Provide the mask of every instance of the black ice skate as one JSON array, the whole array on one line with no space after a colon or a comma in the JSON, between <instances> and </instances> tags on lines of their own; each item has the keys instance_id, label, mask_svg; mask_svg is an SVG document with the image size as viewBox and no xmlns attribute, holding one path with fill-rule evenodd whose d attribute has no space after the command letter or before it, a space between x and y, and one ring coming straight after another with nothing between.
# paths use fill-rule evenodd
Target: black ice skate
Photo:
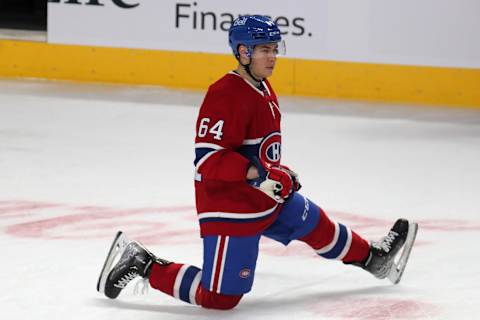
<instances>
[{"instance_id":1,"label":"black ice skate","mask_svg":"<svg viewBox=\"0 0 480 320\"><path fill-rule=\"evenodd\" d=\"M97 285L97 291L103 293L109 298L113 299L117 298L120 293L128 284L132 280L137 277L148 278L151 270L151 267L154 262L162 264L169 264L170 262L160 259L156 257L139 243L135 241L129 241L123 233L119 230L113 242L101 272ZM120 260L112 267L114 260L120 256Z\"/></svg>"},{"instance_id":2,"label":"black ice skate","mask_svg":"<svg viewBox=\"0 0 480 320\"><path fill-rule=\"evenodd\" d=\"M418 229L418 224L404 219L398 219L387 235L379 241L371 243L369 256L363 264L356 264L380 279L388 278L392 283L397 284L401 279L412 248L413 247ZM399 253L403 247L402 254Z\"/></svg>"}]
</instances>

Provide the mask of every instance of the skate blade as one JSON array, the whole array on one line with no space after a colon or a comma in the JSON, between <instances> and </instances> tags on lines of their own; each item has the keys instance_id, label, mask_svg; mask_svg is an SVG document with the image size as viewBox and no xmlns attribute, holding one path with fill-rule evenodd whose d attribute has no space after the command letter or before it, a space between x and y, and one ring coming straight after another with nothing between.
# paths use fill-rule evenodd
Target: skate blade
<instances>
[{"instance_id":1,"label":"skate blade","mask_svg":"<svg viewBox=\"0 0 480 320\"><path fill-rule=\"evenodd\" d=\"M401 279L408 261L411 251L415 242L416 237L418 229L418 224L414 222L409 222L409 229L407 237L401 254L397 262L394 262L390 271L388 275L388 279L394 284L398 284Z\"/></svg>"},{"instance_id":2,"label":"skate blade","mask_svg":"<svg viewBox=\"0 0 480 320\"><path fill-rule=\"evenodd\" d=\"M121 231L118 231L115 237L108 253L101 272L97 284L97 291L104 294L105 285L108 275L116 258L122 255L129 241L125 234Z\"/></svg>"}]
</instances>

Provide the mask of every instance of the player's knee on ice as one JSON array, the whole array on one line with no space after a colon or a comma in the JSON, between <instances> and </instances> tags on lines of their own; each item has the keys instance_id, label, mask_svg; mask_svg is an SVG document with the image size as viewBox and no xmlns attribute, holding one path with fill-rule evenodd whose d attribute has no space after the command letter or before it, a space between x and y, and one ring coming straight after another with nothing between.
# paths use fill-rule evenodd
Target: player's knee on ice
<instances>
[{"instance_id":1,"label":"player's knee on ice","mask_svg":"<svg viewBox=\"0 0 480 320\"><path fill-rule=\"evenodd\" d=\"M232 295L218 294L214 292L209 291L200 286L197 292L197 296L196 298L198 303L204 308L211 309L224 310L228 310L232 309L237 306L241 299L243 295Z\"/></svg>"}]
</instances>

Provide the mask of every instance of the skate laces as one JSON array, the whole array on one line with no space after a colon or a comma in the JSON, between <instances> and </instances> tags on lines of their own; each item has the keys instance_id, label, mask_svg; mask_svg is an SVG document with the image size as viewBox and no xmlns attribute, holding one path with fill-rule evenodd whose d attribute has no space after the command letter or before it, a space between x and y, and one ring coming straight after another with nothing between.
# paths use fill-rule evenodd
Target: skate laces
<instances>
[{"instance_id":1,"label":"skate laces","mask_svg":"<svg viewBox=\"0 0 480 320\"><path fill-rule=\"evenodd\" d=\"M129 282L133 280L135 277L139 276L138 272L135 270L133 270L123 276L114 286L118 288L123 289L127 286Z\"/></svg>"},{"instance_id":2,"label":"skate laces","mask_svg":"<svg viewBox=\"0 0 480 320\"><path fill-rule=\"evenodd\" d=\"M378 249L383 250L388 253L391 249L392 244L393 242L399 234L396 232L392 230L390 230L389 233L378 242L373 243L372 245L376 247Z\"/></svg>"},{"instance_id":3,"label":"skate laces","mask_svg":"<svg viewBox=\"0 0 480 320\"><path fill-rule=\"evenodd\" d=\"M137 295L145 295L148 293L149 287L149 282L148 278L140 278L136 283L134 289L134 294Z\"/></svg>"}]
</instances>

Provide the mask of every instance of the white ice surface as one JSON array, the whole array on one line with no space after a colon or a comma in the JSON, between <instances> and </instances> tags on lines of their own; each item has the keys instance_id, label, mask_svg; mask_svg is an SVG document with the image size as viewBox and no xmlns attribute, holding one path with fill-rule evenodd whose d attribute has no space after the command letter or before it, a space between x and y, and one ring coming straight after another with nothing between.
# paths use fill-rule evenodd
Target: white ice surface
<instances>
[{"instance_id":1,"label":"white ice surface","mask_svg":"<svg viewBox=\"0 0 480 320\"><path fill-rule=\"evenodd\" d=\"M333 218L350 226L368 239L376 239L384 235L394 220L401 216L418 221L420 225L418 239L402 282L396 286L377 280L362 270L318 257L300 242L286 247L268 240L263 240L253 289L232 312L209 311L185 304L151 289L147 296L134 296L132 283L114 302L103 297L95 291L98 274L115 231L123 228L131 238L139 239L160 256L172 260L201 266L202 252L194 208L193 177L193 146L195 118L203 94L163 89L0 80L0 242L3 248L0 258L0 314L2 319L116 319L352 319L477 319L480 312L480 250L477 245L480 238L480 112L427 107L399 106L291 98L283 98L283 160L301 174L303 193L327 211Z\"/></svg>"}]
</instances>

